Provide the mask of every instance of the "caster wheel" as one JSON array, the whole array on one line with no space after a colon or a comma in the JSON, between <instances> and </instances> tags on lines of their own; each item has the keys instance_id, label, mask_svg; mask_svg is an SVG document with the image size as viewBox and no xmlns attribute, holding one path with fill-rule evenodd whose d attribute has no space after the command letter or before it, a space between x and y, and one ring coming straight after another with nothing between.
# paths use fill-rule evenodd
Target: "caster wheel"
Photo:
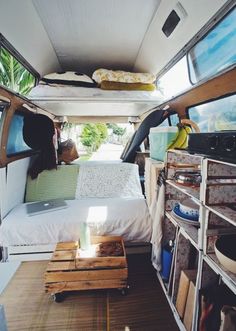
<instances>
[{"instance_id":1,"label":"caster wheel","mask_svg":"<svg viewBox=\"0 0 236 331\"><path fill-rule=\"evenodd\" d=\"M122 296L126 296L128 294L129 286L125 287L127 288L121 288L120 291Z\"/></svg>"},{"instance_id":2,"label":"caster wheel","mask_svg":"<svg viewBox=\"0 0 236 331\"><path fill-rule=\"evenodd\" d=\"M53 301L59 303L63 301L64 299L64 295L61 293L56 293L52 295L52 297Z\"/></svg>"}]
</instances>

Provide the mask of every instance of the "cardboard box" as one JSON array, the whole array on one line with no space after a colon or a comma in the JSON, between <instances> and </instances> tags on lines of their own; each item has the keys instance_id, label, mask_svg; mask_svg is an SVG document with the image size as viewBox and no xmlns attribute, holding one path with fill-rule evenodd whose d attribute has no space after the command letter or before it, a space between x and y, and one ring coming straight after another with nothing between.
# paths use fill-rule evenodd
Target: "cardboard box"
<instances>
[{"instance_id":1,"label":"cardboard box","mask_svg":"<svg viewBox=\"0 0 236 331\"><path fill-rule=\"evenodd\" d=\"M188 294L185 311L184 315L184 319L183 321L187 331L191 331L192 326L193 314L195 292L195 286L193 282L191 280L190 282Z\"/></svg>"},{"instance_id":2,"label":"cardboard box","mask_svg":"<svg viewBox=\"0 0 236 331\"><path fill-rule=\"evenodd\" d=\"M182 270L181 272L179 286L177 296L176 304L176 308L181 318L182 319L183 319L185 311L186 304L187 300L190 282L191 281L195 282L197 273L197 270L193 269L195 270Z\"/></svg>"}]
</instances>

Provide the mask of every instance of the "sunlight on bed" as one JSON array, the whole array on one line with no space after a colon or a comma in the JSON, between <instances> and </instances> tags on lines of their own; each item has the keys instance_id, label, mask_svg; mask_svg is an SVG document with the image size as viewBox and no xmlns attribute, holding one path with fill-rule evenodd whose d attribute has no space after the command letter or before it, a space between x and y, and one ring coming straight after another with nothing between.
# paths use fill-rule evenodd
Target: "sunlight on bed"
<instances>
[{"instance_id":1,"label":"sunlight on bed","mask_svg":"<svg viewBox=\"0 0 236 331\"><path fill-rule=\"evenodd\" d=\"M91 222L96 225L105 223L105 222L107 219L108 214L108 210L107 206L90 206L88 212L87 221L88 223Z\"/></svg>"}]
</instances>

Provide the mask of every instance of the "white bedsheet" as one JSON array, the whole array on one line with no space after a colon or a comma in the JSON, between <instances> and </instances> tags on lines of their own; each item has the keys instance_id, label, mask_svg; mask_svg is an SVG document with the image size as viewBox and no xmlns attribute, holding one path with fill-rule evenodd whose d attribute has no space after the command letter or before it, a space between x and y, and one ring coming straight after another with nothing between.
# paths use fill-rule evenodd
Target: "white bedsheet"
<instances>
[{"instance_id":1,"label":"white bedsheet","mask_svg":"<svg viewBox=\"0 0 236 331\"><path fill-rule=\"evenodd\" d=\"M88 222L92 235L116 235L123 236L125 241L140 241L149 242L151 235L152 225L145 199L143 198L101 198L85 198L87 199L67 200L68 208L33 216L28 216L26 212L26 204L21 204L14 208L4 219L0 228L0 244L5 247L13 245L28 245L51 244L64 241L73 241L79 239L79 226L80 222Z\"/></svg>"}]
</instances>

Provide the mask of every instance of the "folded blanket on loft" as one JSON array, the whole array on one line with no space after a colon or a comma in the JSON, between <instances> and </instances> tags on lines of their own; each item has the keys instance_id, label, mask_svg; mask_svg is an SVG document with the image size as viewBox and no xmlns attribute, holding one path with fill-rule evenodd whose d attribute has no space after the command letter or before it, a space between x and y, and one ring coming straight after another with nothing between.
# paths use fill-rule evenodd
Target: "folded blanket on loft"
<instances>
[{"instance_id":1,"label":"folded blanket on loft","mask_svg":"<svg viewBox=\"0 0 236 331\"><path fill-rule=\"evenodd\" d=\"M83 87L96 87L97 85L90 77L82 73L76 72L69 71L65 72L57 72L48 74L41 78L40 83L41 84L58 85L67 85Z\"/></svg>"},{"instance_id":2,"label":"folded blanket on loft","mask_svg":"<svg viewBox=\"0 0 236 331\"><path fill-rule=\"evenodd\" d=\"M153 84L135 83L126 83L107 81L102 81L100 85L100 88L106 90L130 90L149 91L154 91L156 88L157 87Z\"/></svg>"},{"instance_id":3,"label":"folded blanket on loft","mask_svg":"<svg viewBox=\"0 0 236 331\"><path fill-rule=\"evenodd\" d=\"M150 73L135 73L118 70L114 71L114 70L101 69L97 69L93 74L92 76L93 80L97 82L99 85L103 81L117 82L124 83L137 83L148 84L152 84L156 79L155 75L154 75Z\"/></svg>"}]
</instances>

